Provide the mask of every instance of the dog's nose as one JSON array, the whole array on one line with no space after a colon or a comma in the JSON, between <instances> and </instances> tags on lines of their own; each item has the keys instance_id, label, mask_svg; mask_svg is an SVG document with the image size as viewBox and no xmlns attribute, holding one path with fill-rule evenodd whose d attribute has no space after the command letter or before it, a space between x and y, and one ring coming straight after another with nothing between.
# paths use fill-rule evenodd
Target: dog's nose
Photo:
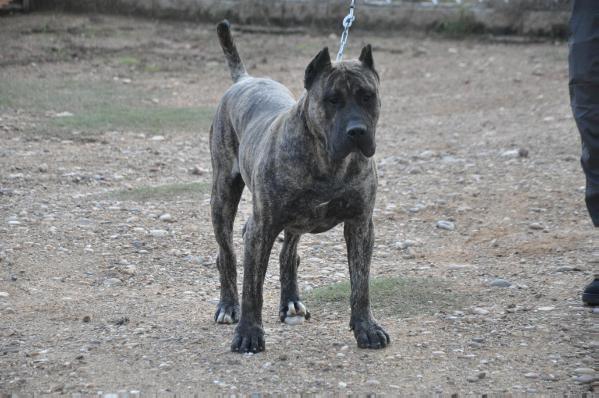
<instances>
[{"instance_id":1,"label":"dog's nose","mask_svg":"<svg viewBox=\"0 0 599 398\"><path fill-rule=\"evenodd\" d=\"M348 128L347 133L350 138L354 139L358 139L366 135L367 131L365 127L363 126L355 126Z\"/></svg>"}]
</instances>

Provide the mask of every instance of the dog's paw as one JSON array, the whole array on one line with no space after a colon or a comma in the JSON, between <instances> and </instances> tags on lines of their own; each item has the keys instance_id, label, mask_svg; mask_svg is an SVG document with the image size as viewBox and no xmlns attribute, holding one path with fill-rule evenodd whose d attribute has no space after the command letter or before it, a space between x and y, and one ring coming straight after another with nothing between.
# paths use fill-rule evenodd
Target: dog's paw
<instances>
[{"instance_id":1,"label":"dog's paw","mask_svg":"<svg viewBox=\"0 0 599 398\"><path fill-rule=\"evenodd\" d=\"M310 314L303 303L298 300L290 300L286 303L280 305L280 311L279 313L280 321L293 325L301 323L305 320L309 320L311 315Z\"/></svg>"},{"instance_id":2,"label":"dog's paw","mask_svg":"<svg viewBox=\"0 0 599 398\"><path fill-rule=\"evenodd\" d=\"M241 324L237 326L231 346L231 352L246 353L250 352L255 353L264 351L265 349L264 331L260 326L256 325L247 326Z\"/></svg>"},{"instance_id":3,"label":"dog's paw","mask_svg":"<svg viewBox=\"0 0 599 398\"><path fill-rule=\"evenodd\" d=\"M385 347L390 344L390 338L386 331L375 322L371 320L372 321L364 321L356 322L351 326L359 348L379 349Z\"/></svg>"},{"instance_id":4,"label":"dog's paw","mask_svg":"<svg viewBox=\"0 0 599 398\"><path fill-rule=\"evenodd\" d=\"M233 324L239 322L240 312L240 308L238 304L233 304L219 303L214 317L214 321L219 324Z\"/></svg>"}]
</instances>

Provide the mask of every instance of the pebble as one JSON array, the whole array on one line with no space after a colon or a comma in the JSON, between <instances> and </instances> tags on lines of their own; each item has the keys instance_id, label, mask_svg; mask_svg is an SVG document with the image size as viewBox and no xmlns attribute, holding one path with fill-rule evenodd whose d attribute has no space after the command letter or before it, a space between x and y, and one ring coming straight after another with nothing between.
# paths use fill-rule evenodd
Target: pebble
<instances>
[{"instance_id":1,"label":"pebble","mask_svg":"<svg viewBox=\"0 0 599 398\"><path fill-rule=\"evenodd\" d=\"M338 387L341 388L345 388L347 387L347 383L341 381L338 383Z\"/></svg>"},{"instance_id":2,"label":"pebble","mask_svg":"<svg viewBox=\"0 0 599 398\"><path fill-rule=\"evenodd\" d=\"M406 240L402 241L398 241L394 243L395 248L403 250L409 248L413 246L416 246L418 242L411 240Z\"/></svg>"},{"instance_id":3,"label":"pebble","mask_svg":"<svg viewBox=\"0 0 599 398\"><path fill-rule=\"evenodd\" d=\"M546 306L542 307L538 307L537 310L540 311L550 311L555 309L555 307L553 306Z\"/></svg>"},{"instance_id":4,"label":"pebble","mask_svg":"<svg viewBox=\"0 0 599 398\"><path fill-rule=\"evenodd\" d=\"M467 381L472 383L474 382L478 382L478 381L483 379L486 377L486 373L484 372L480 372L474 375L471 375L467 377Z\"/></svg>"},{"instance_id":5,"label":"pebble","mask_svg":"<svg viewBox=\"0 0 599 398\"><path fill-rule=\"evenodd\" d=\"M555 272L574 272L583 271L579 268L567 266L562 266L555 269Z\"/></svg>"},{"instance_id":6,"label":"pebble","mask_svg":"<svg viewBox=\"0 0 599 398\"><path fill-rule=\"evenodd\" d=\"M120 279L116 278L109 278L104 281L104 285L111 287L114 286L118 286L122 285L122 281Z\"/></svg>"},{"instance_id":7,"label":"pebble","mask_svg":"<svg viewBox=\"0 0 599 398\"><path fill-rule=\"evenodd\" d=\"M499 287L504 288L509 287L512 285L511 282L501 278L497 278L490 282L490 286L495 287Z\"/></svg>"},{"instance_id":8,"label":"pebble","mask_svg":"<svg viewBox=\"0 0 599 398\"><path fill-rule=\"evenodd\" d=\"M578 368L574 369L573 373L577 375L593 375L597 372L594 369L590 368Z\"/></svg>"},{"instance_id":9,"label":"pebble","mask_svg":"<svg viewBox=\"0 0 599 398\"><path fill-rule=\"evenodd\" d=\"M160 221L172 223L175 222L174 218L169 213L165 213L161 215L160 214L159 219Z\"/></svg>"},{"instance_id":10,"label":"pebble","mask_svg":"<svg viewBox=\"0 0 599 398\"><path fill-rule=\"evenodd\" d=\"M285 323L292 326L299 325L304 323L305 319L303 316L289 316L285 318Z\"/></svg>"},{"instance_id":11,"label":"pebble","mask_svg":"<svg viewBox=\"0 0 599 398\"><path fill-rule=\"evenodd\" d=\"M468 269L473 269L478 268L474 265L470 264L449 264L448 266L447 264L447 269L453 271Z\"/></svg>"},{"instance_id":12,"label":"pebble","mask_svg":"<svg viewBox=\"0 0 599 398\"><path fill-rule=\"evenodd\" d=\"M437 228L451 231L455 230L455 225L453 222L445 220L438 220L436 224Z\"/></svg>"},{"instance_id":13,"label":"pebble","mask_svg":"<svg viewBox=\"0 0 599 398\"><path fill-rule=\"evenodd\" d=\"M546 228L540 223L535 222L530 224L529 223L529 228L533 230L543 230Z\"/></svg>"},{"instance_id":14,"label":"pebble","mask_svg":"<svg viewBox=\"0 0 599 398\"><path fill-rule=\"evenodd\" d=\"M585 384L589 384L595 381L596 380L596 376L595 375L591 375L583 374L585 375L576 376L574 380L579 383Z\"/></svg>"},{"instance_id":15,"label":"pebble","mask_svg":"<svg viewBox=\"0 0 599 398\"><path fill-rule=\"evenodd\" d=\"M168 231L160 229L154 229L149 231L150 235L154 237L164 237L168 235Z\"/></svg>"},{"instance_id":16,"label":"pebble","mask_svg":"<svg viewBox=\"0 0 599 398\"><path fill-rule=\"evenodd\" d=\"M47 164L43 163L38 166L38 171L42 173L44 173L48 172L49 168Z\"/></svg>"},{"instance_id":17,"label":"pebble","mask_svg":"<svg viewBox=\"0 0 599 398\"><path fill-rule=\"evenodd\" d=\"M208 170L201 168L197 165L190 169L190 173L193 175L203 175L209 172L208 171Z\"/></svg>"},{"instance_id":18,"label":"pebble","mask_svg":"<svg viewBox=\"0 0 599 398\"><path fill-rule=\"evenodd\" d=\"M0 292L0 298L8 298L10 296L8 292Z\"/></svg>"},{"instance_id":19,"label":"pebble","mask_svg":"<svg viewBox=\"0 0 599 398\"><path fill-rule=\"evenodd\" d=\"M539 374L538 373L531 372L524 374L524 378L535 379L539 378Z\"/></svg>"},{"instance_id":20,"label":"pebble","mask_svg":"<svg viewBox=\"0 0 599 398\"><path fill-rule=\"evenodd\" d=\"M489 313L489 311L485 309L478 307L476 307L472 309L472 311L473 313L479 315L488 315Z\"/></svg>"}]
</instances>

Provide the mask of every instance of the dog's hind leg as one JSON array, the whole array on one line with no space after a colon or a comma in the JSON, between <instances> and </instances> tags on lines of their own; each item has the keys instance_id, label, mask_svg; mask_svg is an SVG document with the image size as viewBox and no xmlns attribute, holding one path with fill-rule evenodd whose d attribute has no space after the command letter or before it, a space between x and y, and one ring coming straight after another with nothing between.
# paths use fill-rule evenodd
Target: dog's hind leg
<instances>
[{"instance_id":1,"label":"dog's hind leg","mask_svg":"<svg viewBox=\"0 0 599 398\"><path fill-rule=\"evenodd\" d=\"M279 315L281 322L286 322L291 323L295 317L303 317L306 319L310 319L310 314L304 305L300 300L297 282L297 270L301 259L297 253L297 248L300 238L300 234L295 234L285 231L284 240L280 255L280 271L281 293L281 299L279 309Z\"/></svg>"},{"instance_id":2,"label":"dog's hind leg","mask_svg":"<svg viewBox=\"0 0 599 398\"><path fill-rule=\"evenodd\" d=\"M216 263L220 276L220 300L214 318L216 323L229 324L239 322L240 312L237 283L236 258L232 240L232 231L238 205L245 185L238 169L236 156L237 146L235 142L232 146L230 141L235 134L226 133L228 129L216 125L211 135L211 148L213 171L213 179L211 201L212 220L215 236L219 249Z\"/></svg>"}]
</instances>

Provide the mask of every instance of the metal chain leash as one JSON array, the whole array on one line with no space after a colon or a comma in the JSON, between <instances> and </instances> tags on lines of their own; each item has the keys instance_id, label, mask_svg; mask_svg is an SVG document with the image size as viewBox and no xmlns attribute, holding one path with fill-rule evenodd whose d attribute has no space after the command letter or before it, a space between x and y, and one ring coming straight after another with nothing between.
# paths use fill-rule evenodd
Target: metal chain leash
<instances>
[{"instance_id":1,"label":"metal chain leash","mask_svg":"<svg viewBox=\"0 0 599 398\"><path fill-rule=\"evenodd\" d=\"M340 42L340 46L339 50L337 54L336 61L341 61L348 37L349 33L349 29L352 25L355 19L354 13L355 5L355 0L351 0L351 3L349 13L343 20L343 24L344 30L341 36Z\"/></svg>"}]
</instances>

